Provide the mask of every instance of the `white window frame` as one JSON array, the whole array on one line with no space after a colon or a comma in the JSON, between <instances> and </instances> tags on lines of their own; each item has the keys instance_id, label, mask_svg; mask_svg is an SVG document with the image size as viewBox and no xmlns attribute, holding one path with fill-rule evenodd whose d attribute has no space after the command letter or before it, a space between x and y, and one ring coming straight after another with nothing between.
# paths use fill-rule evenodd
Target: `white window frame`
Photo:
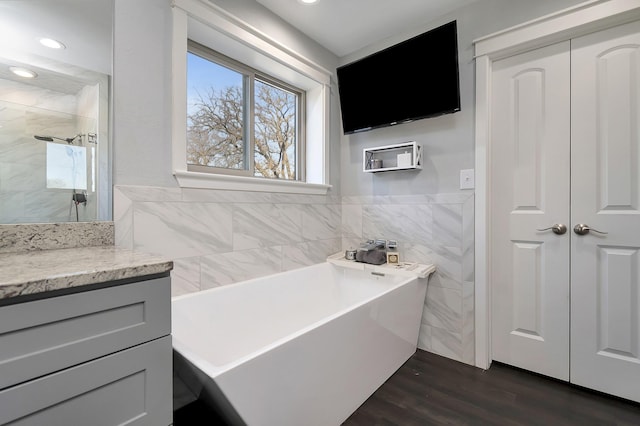
<instances>
[{"instance_id":1,"label":"white window frame","mask_svg":"<svg viewBox=\"0 0 640 426\"><path fill-rule=\"evenodd\" d=\"M211 3L199 0L174 0L172 6L172 159L173 174L181 187L312 194L326 194L329 189L329 164L330 72ZM305 91L306 115L305 125L306 153L305 166L306 182L246 176L196 172L188 171L186 153L187 105L187 48L188 38L235 60L281 80Z\"/></svg>"},{"instance_id":2,"label":"white window frame","mask_svg":"<svg viewBox=\"0 0 640 426\"><path fill-rule=\"evenodd\" d=\"M207 47L190 40L188 44L188 52L216 65L224 67L242 76L243 80L247 79L251 82L249 88L242 88L245 101L244 106L247 110L243 121L244 147L243 160L244 158L243 168L229 168L186 163L189 171L226 174L240 176L255 177L255 108L256 102L255 97L256 93L255 86L257 81L289 93L296 97L295 136L295 156L293 160L295 178L291 180L306 182L304 157L306 140L304 129L305 125L305 115L304 111L305 93L298 88L278 80L274 76L267 75L227 57ZM248 101L245 96L249 97Z\"/></svg>"}]
</instances>

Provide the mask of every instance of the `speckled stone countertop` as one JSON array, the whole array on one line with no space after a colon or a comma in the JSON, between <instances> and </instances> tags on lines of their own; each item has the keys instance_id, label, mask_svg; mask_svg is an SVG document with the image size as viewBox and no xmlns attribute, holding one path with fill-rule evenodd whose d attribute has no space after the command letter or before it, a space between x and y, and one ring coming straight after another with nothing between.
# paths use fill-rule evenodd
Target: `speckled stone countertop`
<instances>
[{"instance_id":1,"label":"speckled stone countertop","mask_svg":"<svg viewBox=\"0 0 640 426\"><path fill-rule=\"evenodd\" d=\"M5 253L0 253L0 299L3 299L99 283L165 273L173 269L173 262L162 257L109 246L84 247Z\"/></svg>"}]
</instances>

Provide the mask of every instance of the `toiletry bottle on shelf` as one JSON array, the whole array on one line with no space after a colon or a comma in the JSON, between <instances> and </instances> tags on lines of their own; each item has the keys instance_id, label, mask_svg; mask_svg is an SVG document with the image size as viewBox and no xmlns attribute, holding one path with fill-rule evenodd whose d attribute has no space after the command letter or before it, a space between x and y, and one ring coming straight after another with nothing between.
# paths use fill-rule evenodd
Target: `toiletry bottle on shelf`
<instances>
[{"instance_id":1,"label":"toiletry bottle on shelf","mask_svg":"<svg viewBox=\"0 0 640 426\"><path fill-rule=\"evenodd\" d=\"M387 243L386 258L387 256L387 264L394 265L399 265L400 263L399 252L398 253L397 241L391 240L390 239Z\"/></svg>"},{"instance_id":2,"label":"toiletry bottle on shelf","mask_svg":"<svg viewBox=\"0 0 640 426\"><path fill-rule=\"evenodd\" d=\"M412 154L406 151L404 153L400 154L397 155L397 166L400 168L407 168L412 166Z\"/></svg>"}]
</instances>

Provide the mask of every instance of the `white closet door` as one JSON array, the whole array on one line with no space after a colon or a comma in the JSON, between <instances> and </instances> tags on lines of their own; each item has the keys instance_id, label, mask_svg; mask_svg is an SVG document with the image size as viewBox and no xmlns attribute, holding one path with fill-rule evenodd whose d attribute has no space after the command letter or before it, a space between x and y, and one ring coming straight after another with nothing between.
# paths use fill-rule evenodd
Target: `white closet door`
<instances>
[{"instance_id":1,"label":"white closet door","mask_svg":"<svg viewBox=\"0 0 640 426\"><path fill-rule=\"evenodd\" d=\"M572 226L581 223L608 234L598 234L592 230L587 235L578 235L572 231L571 338L571 381L577 384L640 402L640 27L640 21L579 38L572 41Z\"/></svg>"},{"instance_id":2,"label":"white closet door","mask_svg":"<svg viewBox=\"0 0 640 426\"><path fill-rule=\"evenodd\" d=\"M505 363L564 380L569 378L569 249L570 233L556 234L550 229L538 231L556 225L569 226L570 144L570 62L569 41L494 62L492 71L491 176L491 220L492 358Z\"/></svg>"}]
</instances>

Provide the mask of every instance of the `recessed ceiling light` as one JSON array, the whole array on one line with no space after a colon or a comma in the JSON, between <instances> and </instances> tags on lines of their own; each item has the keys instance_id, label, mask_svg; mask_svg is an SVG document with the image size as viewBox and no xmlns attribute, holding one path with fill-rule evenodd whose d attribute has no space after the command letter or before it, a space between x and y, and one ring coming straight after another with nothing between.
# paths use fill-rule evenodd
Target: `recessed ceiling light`
<instances>
[{"instance_id":1,"label":"recessed ceiling light","mask_svg":"<svg viewBox=\"0 0 640 426\"><path fill-rule=\"evenodd\" d=\"M309 5L317 3L320 0L297 0L301 3L307 5Z\"/></svg>"},{"instance_id":2,"label":"recessed ceiling light","mask_svg":"<svg viewBox=\"0 0 640 426\"><path fill-rule=\"evenodd\" d=\"M44 46L54 49L65 49L66 47L64 44L56 40L48 38L40 38L40 43Z\"/></svg>"},{"instance_id":3,"label":"recessed ceiling light","mask_svg":"<svg viewBox=\"0 0 640 426\"><path fill-rule=\"evenodd\" d=\"M37 73L31 70L25 68L19 67L9 67L10 71L14 73L14 74L24 78L33 78L37 77Z\"/></svg>"}]
</instances>

